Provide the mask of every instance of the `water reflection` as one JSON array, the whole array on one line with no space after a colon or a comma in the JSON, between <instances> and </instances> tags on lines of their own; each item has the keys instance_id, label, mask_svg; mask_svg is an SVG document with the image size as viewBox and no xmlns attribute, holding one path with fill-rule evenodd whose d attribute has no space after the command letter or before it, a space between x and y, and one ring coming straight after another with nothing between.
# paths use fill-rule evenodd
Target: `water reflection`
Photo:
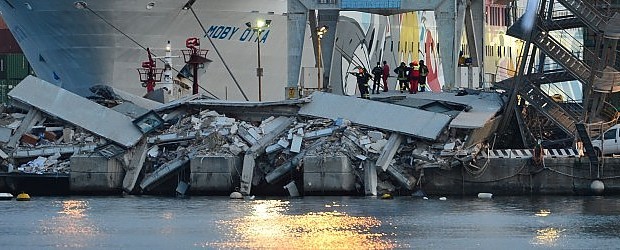
<instances>
[{"instance_id":1,"label":"water reflection","mask_svg":"<svg viewBox=\"0 0 620 250\"><path fill-rule=\"evenodd\" d=\"M536 235L534 239L534 244L539 245L549 246L553 246L555 245L557 241L565 230L551 227L547 228L540 229L536 231Z\"/></svg>"},{"instance_id":2,"label":"water reflection","mask_svg":"<svg viewBox=\"0 0 620 250\"><path fill-rule=\"evenodd\" d=\"M87 213L89 206L88 201L80 200L66 200L64 201L59 201L57 205L61 209L53 219L42 221L42 230L44 234L49 234L59 236L60 242L55 245L58 247L89 247L88 241L94 237L99 231L95 224L89 221Z\"/></svg>"},{"instance_id":3,"label":"water reflection","mask_svg":"<svg viewBox=\"0 0 620 250\"><path fill-rule=\"evenodd\" d=\"M221 223L230 228L232 242L223 242L203 245L207 247L246 248L309 249L354 249L358 248L373 249L393 248L398 246L384 239L384 235L379 233L373 233L372 230L380 226L381 222L375 218L369 217L352 216L336 210L340 205L331 203L325 206L335 210L330 212L311 212L303 214L285 214L290 205L288 201L271 200L253 201L251 215L231 221L222 221Z\"/></svg>"},{"instance_id":4,"label":"water reflection","mask_svg":"<svg viewBox=\"0 0 620 250\"><path fill-rule=\"evenodd\" d=\"M534 214L537 216L542 217L546 217L550 215L551 214L550 210L545 209L541 209L541 210Z\"/></svg>"}]
</instances>

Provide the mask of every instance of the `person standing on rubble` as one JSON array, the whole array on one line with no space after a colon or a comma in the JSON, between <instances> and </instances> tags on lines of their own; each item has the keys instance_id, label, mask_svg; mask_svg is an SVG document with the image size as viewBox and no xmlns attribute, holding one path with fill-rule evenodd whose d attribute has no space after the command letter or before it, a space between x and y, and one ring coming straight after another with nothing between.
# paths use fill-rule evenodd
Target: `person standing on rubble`
<instances>
[{"instance_id":1,"label":"person standing on rubble","mask_svg":"<svg viewBox=\"0 0 620 250\"><path fill-rule=\"evenodd\" d=\"M409 78L410 86L409 93L412 94L417 94L418 90L418 82L420 77L419 66L417 61L414 61L410 63L410 69Z\"/></svg>"},{"instance_id":2,"label":"person standing on rubble","mask_svg":"<svg viewBox=\"0 0 620 250\"><path fill-rule=\"evenodd\" d=\"M388 77L390 73L390 68L388 64L387 65L387 61L383 61L383 71L382 75L383 83L383 92L387 92L388 90Z\"/></svg>"},{"instance_id":3,"label":"person standing on rubble","mask_svg":"<svg viewBox=\"0 0 620 250\"><path fill-rule=\"evenodd\" d=\"M400 92L403 93L403 91L407 88L408 76L409 69L406 65L405 62L401 62L399 67L397 67L394 71L397 75L397 80L398 78Z\"/></svg>"},{"instance_id":4,"label":"person standing on rubble","mask_svg":"<svg viewBox=\"0 0 620 250\"><path fill-rule=\"evenodd\" d=\"M381 66L380 67L380 62L377 62L376 67L375 66L372 70L373 77L373 81L372 94L375 94L375 90L376 90L376 94L379 94L380 92L381 84L380 86L381 77L383 73L383 70Z\"/></svg>"},{"instance_id":5,"label":"person standing on rubble","mask_svg":"<svg viewBox=\"0 0 620 250\"><path fill-rule=\"evenodd\" d=\"M358 67L358 72L346 72L353 75L357 78L358 87L360 91L361 98L368 99L370 99L369 92L369 87L368 83L371 78L372 80L372 76L368 73L366 69L362 67Z\"/></svg>"},{"instance_id":6,"label":"person standing on rubble","mask_svg":"<svg viewBox=\"0 0 620 250\"><path fill-rule=\"evenodd\" d=\"M419 73L420 77L419 78L420 92L425 92L426 88L426 86L427 76L429 72L428 67L424 64L424 60L420 60L419 63Z\"/></svg>"}]
</instances>

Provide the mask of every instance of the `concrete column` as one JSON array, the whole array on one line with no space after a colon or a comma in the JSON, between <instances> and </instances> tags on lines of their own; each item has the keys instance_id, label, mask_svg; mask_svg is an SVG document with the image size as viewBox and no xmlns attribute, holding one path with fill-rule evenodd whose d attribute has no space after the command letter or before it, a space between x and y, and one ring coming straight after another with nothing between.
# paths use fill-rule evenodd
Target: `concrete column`
<instances>
[{"instance_id":1,"label":"concrete column","mask_svg":"<svg viewBox=\"0 0 620 250\"><path fill-rule=\"evenodd\" d=\"M468 46L470 51L470 55L472 59L472 67L479 67L483 70L483 60L484 58L482 53L483 49L484 29L484 0L471 0L466 8L465 25L467 36Z\"/></svg>"},{"instance_id":2,"label":"concrete column","mask_svg":"<svg viewBox=\"0 0 620 250\"><path fill-rule=\"evenodd\" d=\"M332 58L334 47L335 38L335 34L337 30L337 26L339 15L339 10L320 10L318 16L318 27L327 26L329 31L325 34L321 40L321 51L322 57L323 71L321 75L323 76L322 82L323 84L323 88L329 87L329 77L331 72Z\"/></svg>"},{"instance_id":3,"label":"concrete column","mask_svg":"<svg viewBox=\"0 0 620 250\"><path fill-rule=\"evenodd\" d=\"M465 0L458 0L454 1L446 1L440 4L435 11L435 15L436 19L439 42L439 54L442 61L444 76L444 89L452 89L456 84L457 74L460 72L456 70L459 55L461 38L463 30L463 26L465 17L465 11L466 5Z\"/></svg>"},{"instance_id":4,"label":"concrete column","mask_svg":"<svg viewBox=\"0 0 620 250\"><path fill-rule=\"evenodd\" d=\"M306 27L307 15L308 9L298 0L288 0L288 9L287 32L288 38L287 42L288 50L287 63L288 67L287 82L287 87L297 87L299 82L299 77L301 68L301 64L304 41L304 36Z\"/></svg>"}]
</instances>

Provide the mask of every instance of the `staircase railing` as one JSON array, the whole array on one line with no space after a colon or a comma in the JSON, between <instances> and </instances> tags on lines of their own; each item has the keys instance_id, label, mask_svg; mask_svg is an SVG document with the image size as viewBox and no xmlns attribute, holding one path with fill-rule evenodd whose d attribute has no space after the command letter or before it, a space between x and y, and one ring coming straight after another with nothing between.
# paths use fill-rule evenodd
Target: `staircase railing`
<instances>
[{"instance_id":1,"label":"staircase railing","mask_svg":"<svg viewBox=\"0 0 620 250\"><path fill-rule=\"evenodd\" d=\"M591 138L594 138L598 136L608 129L617 124L620 117L620 112L611 104L607 102L603 102L603 109L600 113L606 117L603 118L607 118L607 121L596 122L587 124L588 132Z\"/></svg>"},{"instance_id":2,"label":"staircase railing","mask_svg":"<svg viewBox=\"0 0 620 250\"><path fill-rule=\"evenodd\" d=\"M561 3L574 14L579 17L585 24L593 30L597 32L601 30L602 26L606 24L606 22L609 18L597 8L586 1L582 0L557 0Z\"/></svg>"}]
</instances>

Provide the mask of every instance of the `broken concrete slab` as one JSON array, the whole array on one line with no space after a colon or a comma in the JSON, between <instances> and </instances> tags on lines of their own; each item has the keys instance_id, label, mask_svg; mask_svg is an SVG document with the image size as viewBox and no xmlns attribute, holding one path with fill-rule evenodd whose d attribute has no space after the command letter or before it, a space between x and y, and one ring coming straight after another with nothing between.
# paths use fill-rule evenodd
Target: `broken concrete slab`
<instances>
[{"instance_id":1,"label":"broken concrete slab","mask_svg":"<svg viewBox=\"0 0 620 250\"><path fill-rule=\"evenodd\" d=\"M448 116L443 114L430 112L418 109L352 97L336 95L323 92L315 92L312 96L312 102L305 104L299 111L300 115L333 119L343 118L349 120L354 123L401 133L425 139L435 140L445 128L452 119Z\"/></svg>"},{"instance_id":2,"label":"broken concrete slab","mask_svg":"<svg viewBox=\"0 0 620 250\"><path fill-rule=\"evenodd\" d=\"M291 125L296 119L292 117L288 117L275 128L274 128L272 132L264 136L251 147L246 153L244 157L240 188L239 192L245 195L249 195L251 191L252 181L253 176L254 172L255 163L255 159L262 154L265 153L265 148Z\"/></svg>"},{"instance_id":3,"label":"broken concrete slab","mask_svg":"<svg viewBox=\"0 0 620 250\"><path fill-rule=\"evenodd\" d=\"M193 154L188 154L190 155L181 156L171 161L164 164L143 180L140 185L141 189L147 191L154 187L158 184L162 182L167 176L179 170L188 163L189 163L191 158L193 158Z\"/></svg>"},{"instance_id":4,"label":"broken concrete slab","mask_svg":"<svg viewBox=\"0 0 620 250\"><path fill-rule=\"evenodd\" d=\"M502 108L504 104L501 98L501 94L497 93L481 92L477 94L470 94L457 97L455 92L421 92L408 99L412 98L450 102L468 106L472 108L466 111L462 111L450 122L449 127L454 128L473 129L482 127L494 117Z\"/></svg>"},{"instance_id":5,"label":"broken concrete slab","mask_svg":"<svg viewBox=\"0 0 620 250\"><path fill-rule=\"evenodd\" d=\"M91 144L89 145L57 145L46 147L41 148L25 149L18 149L12 153L12 157L17 158L23 158L32 157L53 155L57 153L64 154L70 154L89 151L93 151L97 146L96 144Z\"/></svg>"},{"instance_id":6,"label":"broken concrete slab","mask_svg":"<svg viewBox=\"0 0 620 250\"><path fill-rule=\"evenodd\" d=\"M132 156L128 166L126 170L122 185L124 192L130 193L133 191L138 180L139 175L143 167L144 163L147 153L147 145L146 140L142 139L139 143L132 151Z\"/></svg>"},{"instance_id":7,"label":"broken concrete slab","mask_svg":"<svg viewBox=\"0 0 620 250\"><path fill-rule=\"evenodd\" d=\"M77 95L45 81L33 76L28 76L7 94L16 102L24 104L37 108L43 112L80 127L109 140L113 141L125 147L133 147L140 139L143 135L132 122L131 118L122 114ZM105 121L105 126L102 125L101 121Z\"/></svg>"},{"instance_id":8,"label":"broken concrete slab","mask_svg":"<svg viewBox=\"0 0 620 250\"><path fill-rule=\"evenodd\" d=\"M268 173L265 177L266 182L271 184L279 180L283 176L288 173L294 168L298 166L302 162L304 155L305 157L306 152L309 152L313 150L324 143L326 142L325 138L320 138L311 144L307 149L303 150L292 158L287 161L281 165L277 167L272 171Z\"/></svg>"},{"instance_id":9,"label":"broken concrete slab","mask_svg":"<svg viewBox=\"0 0 620 250\"><path fill-rule=\"evenodd\" d=\"M241 126L238 127L237 133L240 137L248 143L253 146L254 145L257 143L257 139L253 136L250 133L245 127Z\"/></svg>"},{"instance_id":10,"label":"broken concrete slab","mask_svg":"<svg viewBox=\"0 0 620 250\"><path fill-rule=\"evenodd\" d=\"M112 106L112 110L114 110L118 112L134 119L140 117L150 111L146 109L132 103L128 102L125 102L120 104L113 107Z\"/></svg>"},{"instance_id":11,"label":"broken concrete slab","mask_svg":"<svg viewBox=\"0 0 620 250\"><path fill-rule=\"evenodd\" d=\"M13 129L6 127L0 127L0 142L5 143L9 142L10 139L13 131Z\"/></svg>"},{"instance_id":12,"label":"broken concrete slab","mask_svg":"<svg viewBox=\"0 0 620 250\"><path fill-rule=\"evenodd\" d=\"M286 189L291 197L299 197L300 195L300 194L295 183L295 181L291 181L291 182L284 186L284 189Z\"/></svg>"},{"instance_id":13,"label":"broken concrete slab","mask_svg":"<svg viewBox=\"0 0 620 250\"><path fill-rule=\"evenodd\" d=\"M38 109L30 108L26 116L22 121L7 144L7 146L11 148L16 148L17 144L24 134L31 130L31 128L39 122L42 118L42 114Z\"/></svg>"},{"instance_id":14,"label":"broken concrete slab","mask_svg":"<svg viewBox=\"0 0 620 250\"><path fill-rule=\"evenodd\" d=\"M303 138L302 136L295 134L294 133L292 140L290 151L295 153L299 153L301 150L301 149Z\"/></svg>"},{"instance_id":15,"label":"broken concrete slab","mask_svg":"<svg viewBox=\"0 0 620 250\"><path fill-rule=\"evenodd\" d=\"M395 167L390 165L387 170L386 172L392 176L400 185L408 190L412 190L413 187L416 181L414 177L408 177L406 176L402 173Z\"/></svg>"},{"instance_id":16,"label":"broken concrete slab","mask_svg":"<svg viewBox=\"0 0 620 250\"><path fill-rule=\"evenodd\" d=\"M382 152L377 160L375 165L379 168L380 166L383 171L386 171L398 149L399 148L402 141L403 136L397 133L392 133L389 138L387 143L384 147Z\"/></svg>"},{"instance_id":17,"label":"broken concrete slab","mask_svg":"<svg viewBox=\"0 0 620 250\"><path fill-rule=\"evenodd\" d=\"M306 139L310 140L325 136L328 136L332 134L337 129L338 129L337 127L333 127L331 128L327 128L314 131L308 132L304 135L304 139Z\"/></svg>"},{"instance_id":18,"label":"broken concrete slab","mask_svg":"<svg viewBox=\"0 0 620 250\"><path fill-rule=\"evenodd\" d=\"M370 163L372 162L367 161L363 161L361 164L363 165L364 169L364 185L365 195L370 196L376 196L377 194L377 173L375 164Z\"/></svg>"},{"instance_id":19,"label":"broken concrete slab","mask_svg":"<svg viewBox=\"0 0 620 250\"><path fill-rule=\"evenodd\" d=\"M120 99L124 101L124 103L131 103L140 107L147 110L155 109L163 105L161 103L147 99L113 87L108 85L95 85L90 88L91 92L92 92L105 98Z\"/></svg>"}]
</instances>

